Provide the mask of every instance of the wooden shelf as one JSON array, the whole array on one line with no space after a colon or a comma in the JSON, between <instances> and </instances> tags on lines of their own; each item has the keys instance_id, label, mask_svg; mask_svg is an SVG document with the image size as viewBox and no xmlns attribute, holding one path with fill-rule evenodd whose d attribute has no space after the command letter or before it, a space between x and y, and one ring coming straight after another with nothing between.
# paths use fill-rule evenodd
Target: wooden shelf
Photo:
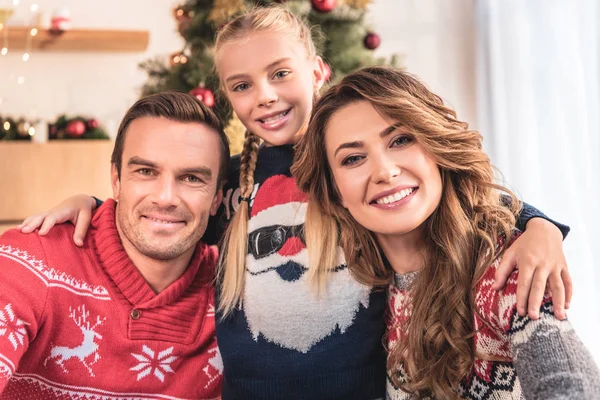
<instances>
[{"instance_id":1,"label":"wooden shelf","mask_svg":"<svg viewBox=\"0 0 600 400\"><path fill-rule=\"evenodd\" d=\"M149 37L149 31L128 31L106 30L90 30L74 29L58 33L39 28L36 36L32 37L32 50L37 51L79 51L102 52L141 52L145 51L148 45ZM9 50L24 50L27 38L32 27L6 27L8 30L8 46ZM0 29L0 37L3 36Z\"/></svg>"}]
</instances>

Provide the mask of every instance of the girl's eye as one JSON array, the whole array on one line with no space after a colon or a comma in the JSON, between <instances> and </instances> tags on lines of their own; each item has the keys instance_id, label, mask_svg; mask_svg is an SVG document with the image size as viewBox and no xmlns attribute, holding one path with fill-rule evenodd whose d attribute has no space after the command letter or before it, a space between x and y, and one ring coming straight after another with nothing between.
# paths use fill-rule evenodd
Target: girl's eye
<instances>
[{"instance_id":1,"label":"girl's eye","mask_svg":"<svg viewBox=\"0 0 600 400\"><path fill-rule=\"evenodd\" d=\"M249 85L245 83L244 83L234 86L232 90L235 92L239 92L248 89Z\"/></svg>"},{"instance_id":2,"label":"girl's eye","mask_svg":"<svg viewBox=\"0 0 600 400\"><path fill-rule=\"evenodd\" d=\"M280 79L284 78L285 76L289 75L290 72L285 70L280 70L282 71L277 71L274 76L275 78Z\"/></svg>"},{"instance_id":3,"label":"girl's eye","mask_svg":"<svg viewBox=\"0 0 600 400\"><path fill-rule=\"evenodd\" d=\"M392 146L397 147L405 145L410 143L414 140L413 139L411 136L407 135L401 135L394 139L393 143L392 141Z\"/></svg>"},{"instance_id":4,"label":"girl's eye","mask_svg":"<svg viewBox=\"0 0 600 400\"><path fill-rule=\"evenodd\" d=\"M356 155L352 155L343 159L341 164L343 165L341 166L350 166L354 165L363 159L363 157L361 156Z\"/></svg>"}]
</instances>

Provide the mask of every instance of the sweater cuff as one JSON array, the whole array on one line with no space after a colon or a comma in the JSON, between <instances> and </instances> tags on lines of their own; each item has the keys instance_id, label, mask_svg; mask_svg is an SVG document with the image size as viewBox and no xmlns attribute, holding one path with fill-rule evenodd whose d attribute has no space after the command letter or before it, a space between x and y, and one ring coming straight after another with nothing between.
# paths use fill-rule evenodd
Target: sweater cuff
<instances>
[{"instance_id":1,"label":"sweater cuff","mask_svg":"<svg viewBox=\"0 0 600 400\"><path fill-rule=\"evenodd\" d=\"M543 213L539 210L533 207L523 207L523 208L519 217L520 222L525 226L531 219L536 218L540 218L544 219L548 221L557 227L561 232L564 240L567 236L570 231L570 227L554 220L550 218Z\"/></svg>"},{"instance_id":2,"label":"sweater cuff","mask_svg":"<svg viewBox=\"0 0 600 400\"><path fill-rule=\"evenodd\" d=\"M94 196L91 197L95 200L96 205L95 203L95 209L98 209L103 203L103 201L98 198Z\"/></svg>"}]
</instances>

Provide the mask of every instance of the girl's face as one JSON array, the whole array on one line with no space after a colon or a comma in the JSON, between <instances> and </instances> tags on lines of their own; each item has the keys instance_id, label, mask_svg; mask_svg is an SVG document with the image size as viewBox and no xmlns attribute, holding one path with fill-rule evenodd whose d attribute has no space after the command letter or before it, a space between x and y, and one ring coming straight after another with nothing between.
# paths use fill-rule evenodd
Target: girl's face
<instances>
[{"instance_id":1,"label":"girl's face","mask_svg":"<svg viewBox=\"0 0 600 400\"><path fill-rule=\"evenodd\" d=\"M394 128L397 122L380 115L368 101L358 101L336 111L330 119L325 132L325 142L328 161L344 206L359 224L378 235L407 235L420 227L434 211L440 202L442 191L441 177L437 164L404 128Z\"/></svg>"},{"instance_id":2,"label":"girl's face","mask_svg":"<svg viewBox=\"0 0 600 400\"><path fill-rule=\"evenodd\" d=\"M240 120L248 130L261 138L269 145L281 145L296 142L303 132L312 111L313 96L323 84L323 65L320 57L308 57L305 49L299 41L284 33L270 32L257 32L250 35L247 40L228 43L221 49L218 66L218 71L227 96Z\"/></svg>"}]
</instances>

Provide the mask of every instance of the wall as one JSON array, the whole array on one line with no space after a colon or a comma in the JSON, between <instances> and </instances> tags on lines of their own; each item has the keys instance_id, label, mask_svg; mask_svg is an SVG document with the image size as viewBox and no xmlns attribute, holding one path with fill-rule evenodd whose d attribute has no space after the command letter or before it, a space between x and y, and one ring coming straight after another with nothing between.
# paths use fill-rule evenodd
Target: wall
<instances>
[{"instance_id":1,"label":"wall","mask_svg":"<svg viewBox=\"0 0 600 400\"><path fill-rule=\"evenodd\" d=\"M41 10L49 15L57 7L66 6L70 10L73 27L84 28L150 30L150 41L146 53L49 53L34 52L28 62L22 62L20 51L14 51L0 58L0 113L52 119L62 112L88 114L99 119L113 135L126 109L138 98L138 90L146 78L145 73L137 68L138 63L156 55L166 56L184 46L172 17L172 9L178 2L174 0L107 0L100 2L69 0L38 0ZM403 63L410 71L418 75L446 100L458 110L460 118L475 123L474 49L473 0L375 0L371 6L367 20L383 38L378 54L400 53L404 57ZM12 20L23 22L30 18L29 7L35 0L22 0ZM20 85L16 82L19 76L25 76L25 83Z\"/></svg>"},{"instance_id":2,"label":"wall","mask_svg":"<svg viewBox=\"0 0 600 400\"><path fill-rule=\"evenodd\" d=\"M434 91L456 109L459 118L476 127L475 46L474 0L375 0L371 7L367 20L382 37L382 44L378 50L379 54L387 55L395 52L405 57L402 64L408 71L418 75Z\"/></svg>"},{"instance_id":3,"label":"wall","mask_svg":"<svg viewBox=\"0 0 600 400\"><path fill-rule=\"evenodd\" d=\"M177 32L175 23L172 17L173 0L126 0L85 1L77 0L37 0L41 11L50 15L55 8L64 6L70 9L73 28L150 30L149 48L143 53L32 52L29 62L23 62L21 58L22 51L14 51L0 58L0 114L23 115L53 120L59 113L78 114L88 114L97 118L114 135L119 122L127 109L139 96L137 91L146 79L145 73L137 68L138 63L156 55L167 55L182 48L183 41ZM29 7L35 0L22 0L12 19L23 22L30 18ZM25 76L25 83L20 85L16 82L19 76Z\"/></svg>"}]
</instances>

